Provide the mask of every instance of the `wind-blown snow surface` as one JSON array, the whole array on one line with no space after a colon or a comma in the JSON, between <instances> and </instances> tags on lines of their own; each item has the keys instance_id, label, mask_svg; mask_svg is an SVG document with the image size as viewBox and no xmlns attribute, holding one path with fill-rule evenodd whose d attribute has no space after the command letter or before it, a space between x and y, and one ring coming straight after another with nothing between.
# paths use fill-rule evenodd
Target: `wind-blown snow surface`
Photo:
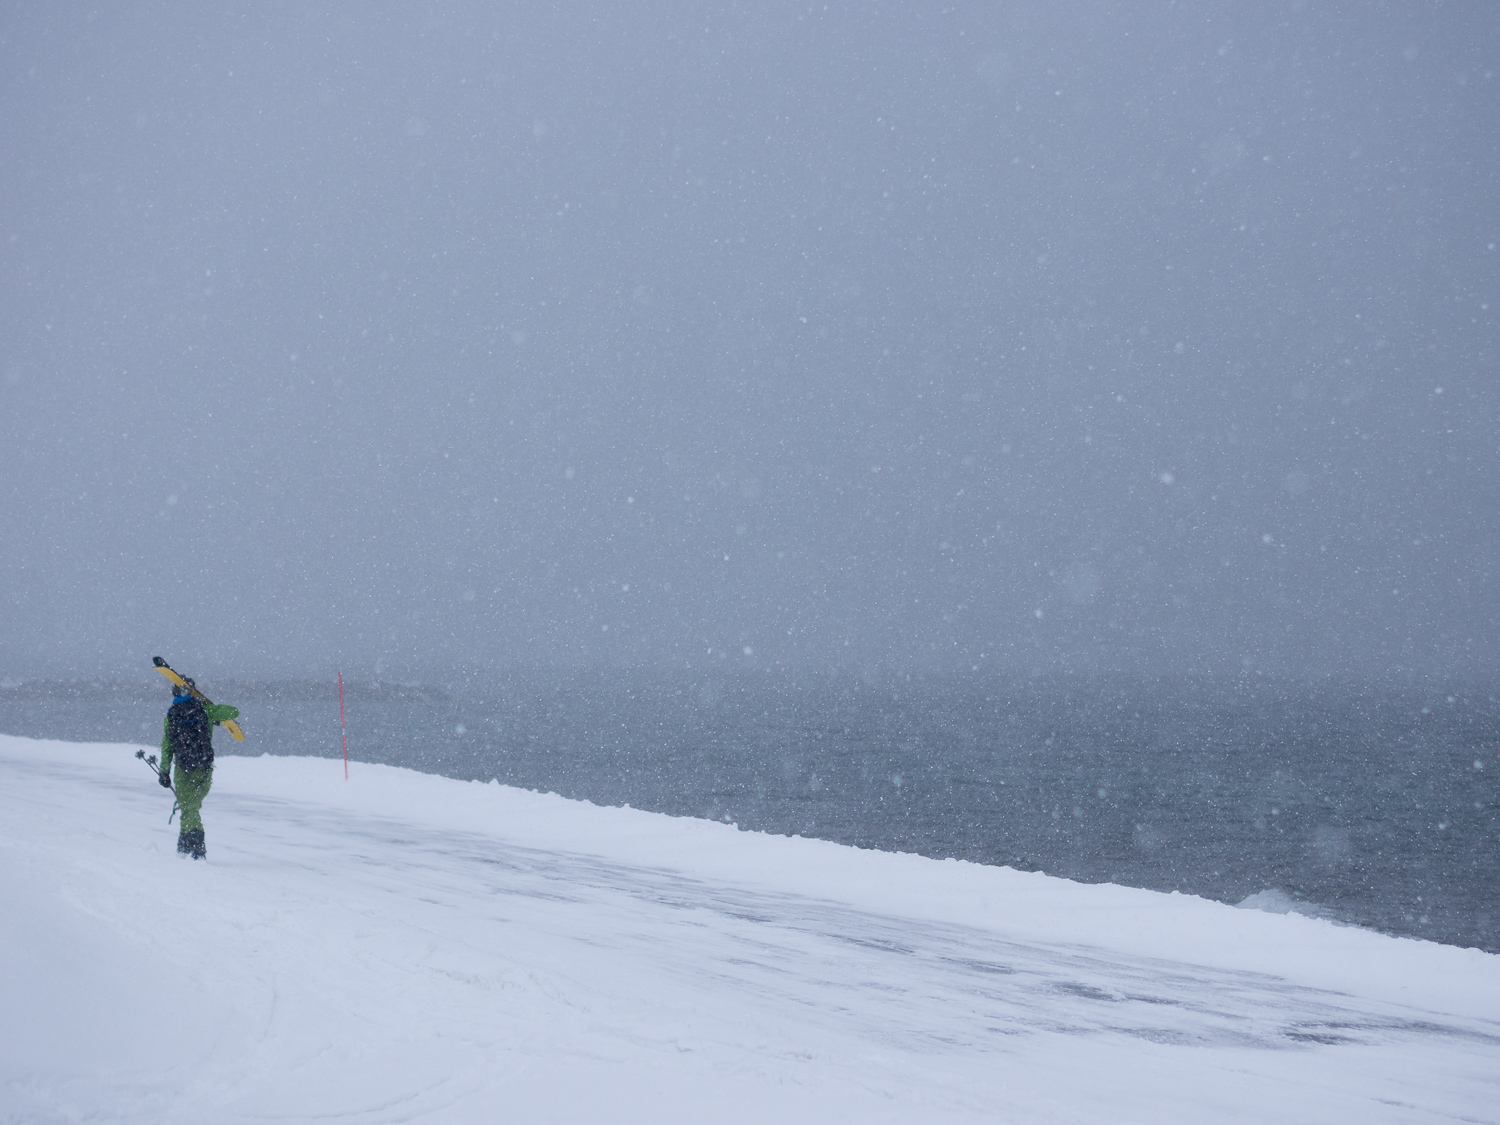
<instances>
[{"instance_id":1,"label":"wind-blown snow surface","mask_svg":"<svg viewBox=\"0 0 1500 1125\"><path fill-rule=\"evenodd\" d=\"M783 837L388 768L316 759L221 757L205 811L209 862L180 860L166 817L170 802L128 747L0 738L0 1120L154 1122L824 1122L1495 1121L1500 1120L1500 957L1194 899Z\"/></svg>"}]
</instances>

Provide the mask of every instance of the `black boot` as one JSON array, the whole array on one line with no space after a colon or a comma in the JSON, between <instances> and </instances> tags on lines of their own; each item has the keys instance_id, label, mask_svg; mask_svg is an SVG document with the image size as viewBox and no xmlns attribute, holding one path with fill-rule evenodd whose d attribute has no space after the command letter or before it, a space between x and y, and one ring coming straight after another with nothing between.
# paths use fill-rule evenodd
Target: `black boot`
<instances>
[{"instance_id":1,"label":"black boot","mask_svg":"<svg viewBox=\"0 0 1500 1125\"><path fill-rule=\"evenodd\" d=\"M179 855L187 856L191 854L192 847L189 830L183 829L180 831L177 843L177 851Z\"/></svg>"},{"instance_id":2,"label":"black boot","mask_svg":"<svg viewBox=\"0 0 1500 1125\"><path fill-rule=\"evenodd\" d=\"M179 841L179 851L190 854L194 860L206 858L205 836L203 828L182 831Z\"/></svg>"}]
</instances>

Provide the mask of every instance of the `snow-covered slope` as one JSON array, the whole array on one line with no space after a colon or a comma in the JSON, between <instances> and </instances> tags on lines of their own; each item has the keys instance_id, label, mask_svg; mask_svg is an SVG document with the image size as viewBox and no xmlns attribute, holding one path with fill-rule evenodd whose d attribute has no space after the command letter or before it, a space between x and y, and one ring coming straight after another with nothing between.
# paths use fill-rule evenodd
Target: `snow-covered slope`
<instances>
[{"instance_id":1,"label":"snow-covered slope","mask_svg":"<svg viewBox=\"0 0 1500 1125\"><path fill-rule=\"evenodd\" d=\"M1193 899L788 838L387 768L312 759L222 757L205 811L209 862L180 860L166 818L170 801L127 747L0 739L0 1122L821 1122L1500 1121L1500 957Z\"/></svg>"}]
</instances>

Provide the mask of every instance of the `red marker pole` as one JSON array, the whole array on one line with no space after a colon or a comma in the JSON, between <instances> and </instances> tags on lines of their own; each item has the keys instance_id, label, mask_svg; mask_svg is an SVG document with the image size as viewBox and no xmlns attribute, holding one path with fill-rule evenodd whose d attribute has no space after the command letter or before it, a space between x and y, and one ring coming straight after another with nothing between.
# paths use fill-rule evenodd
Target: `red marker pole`
<instances>
[{"instance_id":1,"label":"red marker pole","mask_svg":"<svg viewBox=\"0 0 1500 1125\"><path fill-rule=\"evenodd\" d=\"M344 700L341 669L338 673L338 682L341 728L343 743L344 771L346 781L348 778L348 766L347 733L345 722Z\"/></svg>"}]
</instances>

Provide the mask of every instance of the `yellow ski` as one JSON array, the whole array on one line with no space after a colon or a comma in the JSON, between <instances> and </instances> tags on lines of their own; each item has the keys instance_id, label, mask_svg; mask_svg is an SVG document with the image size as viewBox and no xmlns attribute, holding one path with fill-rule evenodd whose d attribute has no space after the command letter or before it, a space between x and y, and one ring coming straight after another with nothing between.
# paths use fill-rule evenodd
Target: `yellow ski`
<instances>
[{"instance_id":1,"label":"yellow ski","mask_svg":"<svg viewBox=\"0 0 1500 1125\"><path fill-rule=\"evenodd\" d=\"M185 679L173 670L160 656L153 657L153 663L159 672L177 686L185 689L194 697L204 704L211 704L210 700L192 685L188 684ZM236 722L231 719L220 724L224 727L235 741L244 741L244 735Z\"/></svg>"}]
</instances>

